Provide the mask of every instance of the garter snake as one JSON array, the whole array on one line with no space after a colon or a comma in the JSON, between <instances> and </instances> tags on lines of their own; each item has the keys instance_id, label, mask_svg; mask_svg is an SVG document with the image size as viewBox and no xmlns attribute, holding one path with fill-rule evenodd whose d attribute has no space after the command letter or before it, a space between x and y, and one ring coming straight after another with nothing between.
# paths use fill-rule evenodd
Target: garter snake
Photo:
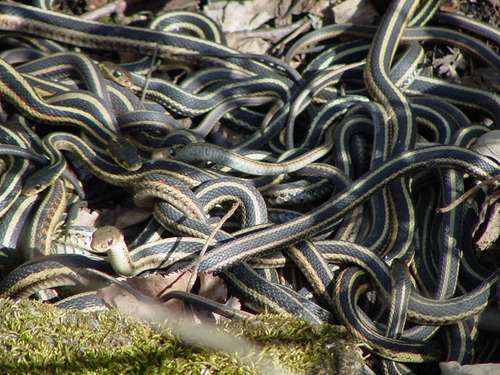
<instances>
[{"instance_id":1,"label":"garter snake","mask_svg":"<svg viewBox=\"0 0 500 375\"><path fill-rule=\"evenodd\" d=\"M181 115L193 117L206 113L215 107L233 99L259 97L275 97L286 102L289 99L290 93L289 87L290 83L279 77L269 77L265 79L257 77L251 76L238 79L239 80L217 82L207 89L199 93L193 93L186 90L179 86L164 80L153 78L149 80L147 88L145 92L145 98L149 99ZM144 77L136 74L132 75L133 82L128 87L134 92L141 95L146 81Z\"/></svg>"},{"instance_id":2,"label":"garter snake","mask_svg":"<svg viewBox=\"0 0 500 375\"><path fill-rule=\"evenodd\" d=\"M444 179L440 182L442 190L458 188L463 172L476 179L487 179L499 173L500 169L496 163L460 147L431 145L416 140L416 124L412 114L428 106L419 98L409 100L393 85L387 73L399 38L412 41L420 37L463 45L474 40L443 29L421 27L435 10L436 2L422 2L422 13L410 21L410 11L402 23L397 17L418 1L393 1L389 14L375 38L365 69L365 82L373 96L390 116L379 122L367 115L368 110L355 107L346 115L352 120L341 121L339 135L349 130L343 128L356 120L354 116L363 116L367 126L374 129L372 169L353 181L345 182L339 192L321 206L274 226L256 228L236 238L212 245L201 261L199 270L226 273L228 282L238 286L247 296L275 312L287 312L284 300L312 321L329 320L328 316L307 307L309 302L284 289L276 288L274 297L266 293L266 284L241 262L279 250L287 251L309 280L317 296L348 325L350 330L385 358L411 362L435 360L434 346L424 342L436 331L433 325L452 324L478 314L486 305L492 284L498 280L498 273L470 271L481 284L470 288L469 295L455 297L458 269L458 254L448 251L454 244L444 238L439 244L443 257L426 247L424 259L425 285L439 299L435 301L408 290L408 284L401 286L401 299L391 282L388 263L397 269L400 258L413 257L412 251L377 252L385 245L371 237L386 238L395 209L382 200L377 200L359 216L374 224L360 234L349 233L345 236L371 244L377 251L352 245L350 252L339 250L337 256L322 250L331 244L302 241L318 236L394 181L405 187L404 178L414 172L436 170ZM0 3L0 28L34 34L41 32L56 40L88 47L141 51L151 56L157 48L160 57L198 61L200 65L215 64L238 70L255 93L265 93L259 85L274 80L276 89L268 96L289 101L290 85L265 64L250 59L230 58L235 51L216 43L176 34L121 27L116 29L106 26L102 36L92 29L97 24L23 6ZM187 188L172 198L180 212L201 221L205 219L203 211L180 205L196 201L196 192L217 190L219 185L211 180L221 175L174 160L157 160L146 162L137 171L125 171L76 135L57 133L46 136L42 149L52 161L50 169L44 169L31 180L36 189L43 186L61 186L59 177L66 164L60 150L71 151L95 176L133 192L138 203L149 205L148 199L159 200L164 198L155 188L167 181L157 176L173 177ZM124 255L111 262L118 274L133 275L144 270L163 268L190 260L203 245L203 239L168 239L135 248L129 254L131 258L123 264ZM2 283L0 290L3 296L15 295L38 277L57 277L71 271L53 262L59 258L49 258L43 270L42 261L32 262L14 273L8 284ZM373 282L390 305L393 317L382 330L359 312L358 302L363 291ZM235 150L262 145L281 131L290 108L299 108L302 103L285 104L268 126L242 142ZM471 109L463 98L465 92L476 93L472 109L483 111L482 99L491 99L484 112L498 121L498 101L480 91L463 91L454 97L448 93L449 102ZM433 142L452 143L454 129L452 109L439 117L432 109L425 113L442 119L442 127L430 121ZM217 108L218 104L180 106L181 99L170 100L163 94L155 96L161 104L183 113L197 114ZM424 84L434 83L435 95L454 86L419 76L404 94L421 94ZM299 144L315 153L325 128L320 126L308 130ZM395 202L411 222L420 212L411 214L412 196L404 189ZM491 65L499 65L497 55L472 42L468 49ZM455 236L454 221L462 215L458 212L435 221L445 228L433 230L443 234L448 227ZM348 268L338 276L328 267L331 259L361 267L364 271ZM213 146L187 146L179 158L190 162L199 160L200 156L184 157L190 148L199 151L217 148ZM276 173L298 173L310 160L300 164L293 158L290 169L277 169ZM291 148L299 135L291 125L287 130L285 146ZM406 317L413 322L430 325L427 330L403 329ZM367 99L345 97L342 111ZM166 132L176 128L177 124L166 120L156 128ZM401 248L409 249L414 244L411 235L403 234ZM60 106L75 100L76 96L67 95L51 104ZM379 231L377 218L382 217L375 202L382 202L384 228ZM137 102L124 98L125 106L143 108ZM338 147L330 145L334 149L345 150L345 138L341 135ZM225 82L216 87L239 88L238 83ZM14 103L20 104L8 86L4 90ZM322 38L328 37L329 28L312 34ZM23 84L29 87L34 80L22 74ZM141 120L132 119L129 123L133 133ZM374 37L374 27L358 35ZM453 201L453 196L445 192L440 199ZM403 29L407 21L419 27L413 29ZM63 23L69 28L65 36L61 32ZM387 247L394 250L395 236ZM458 127L471 121L461 118ZM5 70L14 77L15 72L6 66ZM260 216L255 223L266 221L265 216ZM83 30L88 32L88 41L82 37ZM278 142L269 149L280 150ZM423 220L426 226L431 221L427 216ZM85 268L85 260L75 262ZM195 188L195 199L189 191ZM406 280L408 275L394 278ZM218 198L206 200L219 203ZM448 281L438 274L446 274ZM95 134L93 126L88 133ZM248 173L246 165L241 170ZM106 146L110 142L100 140Z\"/></svg>"},{"instance_id":3,"label":"garter snake","mask_svg":"<svg viewBox=\"0 0 500 375\"><path fill-rule=\"evenodd\" d=\"M62 300L55 303L54 304L55 307L65 309L76 309L82 311L88 312L95 311L106 311L110 309L108 305L101 299L97 297L97 292L93 291L76 294L76 295L68 297Z\"/></svg>"},{"instance_id":4,"label":"garter snake","mask_svg":"<svg viewBox=\"0 0 500 375\"><path fill-rule=\"evenodd\" d=\"M283 173L290 173L298 170L315 161L323 156L331 149L333 142L332 130L327 132L324 144L291 160L284 161L277 163L269 163L253 160L240 155L236 153L213 144L197 143L189 144L183 147L175 154L175 158L181 161L188 162L209 161L228 166L235 170L255 175L277 175Z\"/></svg>"},{"instance_id":5,"label":"garter snake","mask_svg":"<svg viewBox=\"0 0 500 375\"><path fill-rule=\"evenodd\" d=\"M51 254L51 243L55 228L59 225L62 214L66 210L67 196L65 182L61 179L57 179L50 187L47 191L35 214L29 231L28 240L25 246L25 259L27 260L42 256Z\"/></svg>"},{"instance_id":6,"label":"garter snake","mask_svg":"<svg viewBox=\"0 0 500 375\"><path fill-rule=\"evenodd\" d=\"M137 169L140 165L135 149L131 143L108 127L113 121L102 122L92 114L99 113L105 114L109 112L100 108L100 99L88 93L79 93L75 96L68 92L52 98L52 102L42 100L20 73L4 61L0 59L0 95L7 100L12 102L16 107L28 117L51 124L62 125L67 124L79 127L107 146L109 152L118 163L130 170ZM86 97L90 106L97 106L97 109L93 108L89 111L78 109L78 103L75 109L71 107L78 101L85 101Z\"/></svg>"},{"instance_id":7,"label":"garter snake","mask_svg":"<svg viewBox=\"0 0 500 375\"><path fill-rule=\"evenodd\" d=\"M41 155L26 148L19 146L2 144L0 147L0 155L10 155L16 157L16 159L23 158L24 162L31 161L45 165L50 161ZM80 181L73 175L64 169L60 175L70 182L79 196L83 198L85 194L84 193ZM10 183L15 183L16 179L15 178L11 178L7 175L4 179L5 183L4 187L7 188ZM25 168L21 168L20 172L19 167L16 171L17 173L12 177L22 177L24 173L19 173ZM24 195L35 195L30 193L30 190L27 186L24 191ZM12 189L10 188L5 191L10 193L19 192L19 189ZM32 177L30 176L25 179L27 181ZM59 176L58 174L54 179Z\"/></svg>"},{"instance_id":8,"label":"garter snake","mask_svg":"<svg viewBox=\"0 0 500 375\"><path fill-rule=\"evenodd\" d=\"M100 259L74 254L55 255L47 255L24 263L18 267L3 279L0 285L0 298L26 298L38 291L59 286L78 286L86 288L91 288L92 282L96 282L92 274L85 274L85 269L97 270L111 275L112 271L109 263Z\"/></svg>"},{"instance_id":9,"label":"garter snake","mask_svg":"<svg viewBox=\"0 0 500 375\"><path fill-rule=\"evenodd\" d=\"M223 65L239 70L249 71L256 75L274 75L276 71L262 63L249 59L238 59L210 57L219 54L237 54L239 52L215 42L176 33L164 32L124 26L109 25L96 22L77 19L73 17L54 12L22 5L0 2L0 29L8 31L16 31L37 36L42 35L49 39L77 46L92 48L96 47L102 50L129 52L151 56L157 53L157 57L183 61L191 59L210 65ZM205 51L207 56L200 56L199 51Z\"/></svg>"},{"instance_id":10,"label":"garter snake","mask_svg":"<svg viewBox=\"0 0 500 375\"><path fill-rule=\"evenodd\" d=\"M500 62L499 56L483 42L475 38L454 30L449 29L426 26L424 27L414 27L405 29L401 37L402 41L434 41L446 44L452 44L474 55L489 66L498 67ZM311 44L335 37L341 34L346 34L365 38L372 39L376 31L376 27L346 24L344 25L332 25L310 33L298 40L288 51L285 60L289 61L302 49ZM492 32L496 34L497 30Z\"/></svg>"},{"instance_id":11,"label":"garter snake","mask_svg":"<svg viewBox=\"0 0 500 375\"><path fill-rule=\"evenodd\" d=\"M189 187L197 186L201 182L206 181L215 176L213 173L173 160L168 160L162 159L156 160L152 160L142 164L141 168L136 171L127 171L99 155L94 149L79 137L69 133L53 132L46 136L43 141L45 151L46 151L52 163L41 169L35 174L31 178L30 188L36 191L42 190L51 184L64 170L66 162L60 150L65 150L73 153L85 166L92 174L113 185L130 188L144 176L153 173L162 173L173 177L184 183Z\"/></svg>"},{"instance_id":12,"label":"garter snake","mask_svg":"<svg viewBox=\"0 0 500 375\"><path fill-rule=\"evenodd\" d=\"M134 187L134 201L137 206L142 207L152 207L157 199L161 200L175 206L183 212L186 216L194 218L198 220L205 220L206 216L199 206L194 204L190 204L195 198L191 190L177 180L161 174L155 174L151 173L143 177Z\"/></svg>"},{"instance_id":13,"label":"garter snake","mask_svg":"<svg viewBox=\"0 0 500 375\"><path fill-rule=\"evenodd\" d=\"M200 270L215 272L228 267L236 262L248 259L276 249L285 247L317 233L340 218L346 213L369 198L376 191L408 173L431 168L457 168L479 178L488 178L499 173L499 168L497 164L464 149L450 146L435 146L409 151L389 159L378 167L371 170L353 184L330 200L313 210L309 214L285 224L278 225L268 230L263 230L259 232L220 246L207 254L200 264Z\"/></svg>"},{"instance_id":14,"label":"garter snake","mask_svg":"<svg viewBox=\"0 0 500 375\"><path fill-rule=\"evenodd\" d=\"M155 243L148 244L129 252L126 244L120 231L113 227L101 227L93 234L92 246L95 252L106 252L113 268L119 273L129 275L138 273L148 269L163 268L183 258L192 255L199 250L205 240L197 238L186 238L176 239L172 238ZM245 294L249 301L267 310L276 313L294 313L317 323L323 320L327 321L331 318L328 313L299 295L277 285L271 285L257 275L252 269L245 265L240 265L230 272L225 272L224 277L231 280L230 283L234 285L240 295Z\"/></svg>"},{"instance_id":15,"label":"garter snake","mask_svg":"<svg viewBox=\"0 0 500 375\"><path fill-rule=\"evenodd\" d=\"M370 287L365 273L355 267L349 267L341 272L339 276L336 280L335 290L339 297L333 299L339 303L337 307L341 321L346 324L351 333L361 340L370 339L369 345L374 352L386 358L397 361L412 362L418 362L435 361L440 355L439 349L435 343L405 340L398 340L390 338L378 333L374 328L368 325L367 320L357 315L360 313L356 308L357 301L363 291ZM349 311L353 314L344 314L345 306L349 306ZM354 325L358 329L351 329Z\"/></svg>"},{"instance_id":16,"label":"garter snake","mask_svg":"<svg viewBox=\"0 0 500 375\"><path fill-rule=\"evenodd\" d=\"M217 205L223 204L227 201L234 201L240 203L237 211L240 211L241 222L242 228L251 227L263 224L267 224L268 220L266 206L265 202L261 195L255 187L240 180L229 178L213 179L201 184L195 190L195 195L200 205L204 210L206 214Z\"/></svg>"},{"instance_id":17,"label":"garter snake","mask_svg":"<svg viewBox=\"0 0 500 375\"><path fill-rule=\"evenodd\" d=\"M295 313L316 322L323 320L331 320L330 316L320 308L288 289L267 283L250 268L246 265L239 265L223 273L224 277L234 288L238 290L238 294L246 295L253 304L262 306L264 308L277 313ZM91 247L98 253L106 252L114 269L119 273L129 275L138 273L150 267L156 262L161 262L163 267L167 266L166 262L170 262L168 253L159 253L143 263L139 260L146 268L141 269L129 254L128 249L121 232L113 227L104 227L99 229L94 233ZM205 210L215 201L225 200L228 198L216 190L224 191L228 184L222 186L209 182L207 186L201 186L198 193L203 202L203 196L213 193L217 195L207 201ZM236 197L240 195L247 196L245 212L254 212L266 209L261 201L255 205L255 201L258 194L257 191L242 190L232 192ZM266 216L255 212L255 219L250 224L262 225L261 220L265 220ZM198 252L202 249L197 245L190 253ZM220 233L223 239L228 240L231 236ZM211 233L201 233L200 237L205 238ZM182 252L175 251L172 255L182 255ZM185 243L185 239L181 239L179 245ZM184 217L183 226L188 220Z\"/></svg>"},{"instance_id":18,"label":"garter snake","mask_svg":"<svg viewBox=\"0 0 500 375\"><path fill-rule=\"evenodd\" d=\"M0 225L1 234L0 239L0 243L2 247L15 249L19 247L20 239L22 232L19 228L21 228L28 223L33 214L32 212L34 208L37 198L37 196L26 197L26 196L22 196L15 200L10 209L5 215Z\"/></svg>"}]
</instances>

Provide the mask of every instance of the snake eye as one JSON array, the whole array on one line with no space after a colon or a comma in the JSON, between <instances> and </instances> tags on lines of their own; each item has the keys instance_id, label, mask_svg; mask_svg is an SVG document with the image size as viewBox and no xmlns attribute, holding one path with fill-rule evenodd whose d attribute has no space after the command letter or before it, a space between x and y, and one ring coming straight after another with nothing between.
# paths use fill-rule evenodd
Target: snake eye
<instances>
[{"instance_id":1,"label":"snake eye","mask_svg":"<svg viewBox=\"0 0 500 375\"><path fill-rule=\"evenodd\" d=\"M108 246L112 246L114 242L112 238L111 238L107 240L107 244Z\"/></svg>"},{"instance_id":2,"label":"snake eye","mask_svg":"<svg viewBox=\"0 0 500 375\"><path fill-rule=\"evenodd\" d=\"M123 77L124 74L120 71L118 70L114 70L113 75L114 77L119 78Z\"/></svg>"}]
</instances>

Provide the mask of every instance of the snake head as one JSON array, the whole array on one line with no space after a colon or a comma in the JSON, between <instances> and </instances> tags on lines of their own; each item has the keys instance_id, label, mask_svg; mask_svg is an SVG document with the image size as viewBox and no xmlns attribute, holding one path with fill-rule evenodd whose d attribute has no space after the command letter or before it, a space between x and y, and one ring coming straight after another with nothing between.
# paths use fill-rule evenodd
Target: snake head
<instances>
[{"instance_id":1,"label":"snake head","mask_svg":"<svg viewBox=\"0 0 500 375\"><path fill-rule=\"evenodd\" d=\"M123 236L121 232L115 227L111 226L106 226L99 228L93 233L92 240L90 245L93 250L97 253L104 253L111 249L115 245L121 243L123 240Z\"/></svg>"},{"instance_id":2,"label":"snake head","mask_svg":"<svg viewBox=\"0 0 500 375\"><path fill-rule=\"evenodd\" d=\"M137 150L133 144L129 140L122 136L123 137L119 137L115 140L110 141L107 146L107 151L114 161L125 169L133 171L137 170L141 167L142 163L138 155Z\"/></svg>"},{"instance_id":3,"label":"snake head","mask_svg":"<svg viewBox=\"0 0 500 375\"><path fill-rule=\"evenodd\" d=\"M130 72L117 64L110 61L104 61L100 63L99 62L98 66L100 70L104 77L111 80L117 84L123 87L130 88L134 85L134 81L132 76Z\"/></svg>"}]
</instances>

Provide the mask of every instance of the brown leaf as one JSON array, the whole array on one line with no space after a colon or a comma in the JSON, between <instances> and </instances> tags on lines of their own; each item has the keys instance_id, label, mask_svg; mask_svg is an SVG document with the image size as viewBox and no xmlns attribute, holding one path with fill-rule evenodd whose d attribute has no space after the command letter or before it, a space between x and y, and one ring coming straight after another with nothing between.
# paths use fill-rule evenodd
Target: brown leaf
<instances>
[{"instance_id":1,"label":"brown leaf","mask_svg":"<svg viewBox=\"0 0 500 375\"><path fill-rule=\"evenodd\" d=\"M81 206L77 208L75 217L71 219L71 226L86 226L93 227L99 216L99 213L96 211L92 211L88 208L85 206Z\"/></svg>"},{"instance_id":2,"label":"brown leaf","mask_svg":"<svg viewBox=\"0 0 500 375\"><path fill-rule=\"evenodd\" d=\"M114 308L119 310L137 320L145 320L141 317L140 306L136 297L114 284L113 285L103 288L97 292L96 296L104 301L108 305Z\"/></svg>"},{"instance_id":3,"label":"brown leaf","mask_svg":"<svg viewBox=\"0 0 500 375\"><path fill-rule=\"evenodd\" d=\"M225 303L227 299L227 290L226 286L221 278L210 273L203 272L199 274L200 286L199 291L199 295L221 303Z\"/></svg>"},{"instance_id":4,"label":"brown leaf","mask_svg":"<svg viewBox=\"0 0 500 375\"><path fill-rule=\"evenodd\" d=\"M228 1L224 2L220 1L214 2L210 2L204 7L203 12L208 16L220 24L224 32L233 32L245 30L253 30L259 27L271 19L275 17L277 3L269 0L254 0L252 1Z\"/></svg>"},{"instance_id":5,"label":"brown leaf","mask_svg":"<svg viewBox=\"0 0 500 375\"><path fill-rule=\"evenodd\" d=\"M155 298L160 302L161 298L171 291L187 291L192 272L174 272L167 275L162 275L158 273L152 273L144 276L125 279L122 282L147 297ZM99 290L99 295L106 303L139 320L144 320L148 321L157 320L158 315L158 308L143 301L117 285L113 285ZM204 321L219 321L220 317L205 309L194 306L186 306L182 300L173 298L162 303L161 306L168 315L182 316L186 320L199 324ZM223 304L228 303L236 308L242 307L237 299L232 298L228 301L226 286L221 278L210 274L202 273L199 277L199 295Z\"/></svg>"},{"instance_id":6,"label":"brown leaf","mask_svg":"<svg viewBox=\"0 0 500 375\"><path fill-rule=\"evenodd\" d=\"M371 25L374 23L374 19L377 15L377 12L369 2L362 0L348 0L333 7L333 10L335 18L335 22L339 24L352 23L356 24Z\"/></svg>"},{"instance_id":7,"label":"brown leaf","mask_svg":"<svg viewBox=\"0 0 500 375\"><path fill-rule=\"evenodd\" d=\"M245 53L266 54L270 47L270 43L260 38L236 38L234 34L227 34L227 41L229 46L242 52Z\"/></svg>"},{"instance_id":8,"label":"brown leaf","mask_svg":"<svg viewBox=\"0 0 500 375\"><path fill-rule=\"evenodd\" d=\"M96 226L98 227L107 225L111 225L116 227L120 229L124 229L142 222L148 219L151 214L151 210L142 208L134 207L124 207L119 205L112 209L104 209L99 213L99 217L96 221Z\"/></svg>"},{"instance_id":9,"label":"brown leaf","mask_svg":"<svg viewBox=\"0 0 500 375\"><path fill-rule=\"evenodd\" d=\"M445 11L452 12L456 12L460 10L460 5L458 1L456 0L444 0L441 5L440 10Z\"/></svg>"},{"instance_id":10,"label":"brown leaf","mask_svg":"<svg viewBox=\"0 0 500 375\"><path fill-rule=\"evenodd\" d=\"M163 9L162 10L163 12L176 10L180 9L182 10L195 11L199 11L200 7L198 6L200 5L195 2L186 2L186 0L172 0L165 2L166 3ZM190 5L187 8L186 5Z\"/></svg>"},{"instance_id":11,"label":"brown leaf","mask_svg":"<svg viewBox=\"0 0 500 375\"><path fill-rule=\"evenodd\" d=\"M484 229L476 242L476 247L479 251L483 251L489 249L499 237L500 233L500 202L498 201L500 197L500 190L495 190L482 205L478 221L473 232L473 236L476 236L479 232L484 223Z\"/></svg>"}]
</instances>

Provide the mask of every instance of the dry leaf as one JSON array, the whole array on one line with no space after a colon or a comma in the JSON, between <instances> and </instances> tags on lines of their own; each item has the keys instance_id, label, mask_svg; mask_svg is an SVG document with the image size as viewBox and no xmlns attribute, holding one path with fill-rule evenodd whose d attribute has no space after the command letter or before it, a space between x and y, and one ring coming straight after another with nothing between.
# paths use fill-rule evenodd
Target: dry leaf
<instances>
[{"instance_id":1,"label":"dry leaf","mask_svg":"<svg viewBox=\"0 0 500 375\"><path fill-rule=\"evenodd\" d=\"M92 211L88 208L85 206L81 206L77 209L75 217L71 219L71 226L81 226L94 227L96 222L99 217L99 213L96 211Z\"/></svg>"},{"instance_id":2,"label":"dry leaf","mask_svg":"<svg viewBox=\"0 0 500 375\"><path fill-rule=\"evenodd\" d=\"M446 55L441 58L435 58L433 62L433 66L437 69L439 75L447 76L451 82L457 82L460 80L460 76L457 71L461 71L465 69L467 62L460 50L456 48L450 49L451 53Z\"/></svg>"},{"instance_id":3,"label":"dry leaf","mask_svg":"<svg viewBox=\"0 0 500 375\"><path fill-rule=\"evenodd\" d=\"M444 0L441 5L440 10L445 11L452 12L456 12L460 10L460 5L458 1L456 0Z\"/></svg>"},{"instance_id":4,"label":"dry leaf","mask_svg":"<svg viewBox=\"0 0 500 375\"><path fill-rule=\"evenodd\" d=\"M233 32L245 30L255 30L266 22L275 17L277 10L277 2L266 0L256 0L252 1L242 1L210 2L204 7L203 12L209 17L219 24L224 32Z\"/></svg>"},{"instance_id":5,"label":"dry leaf","mask_svg":"<svg viewBox=\"0 0 500 375\"><path fill-rule=\"evenodd\" d=\"M227 34L227 41L229 46L240 51L244 53L266 54L269 49L271 45L269 42L265 41L261 38L239 38L234 34Z\"/></svg>"},{"instance_id":6,"label":"dry leaf","mask_svg":"<svg viewBox=\"0 0 500 375\"><path fill-rule=\"evenodd\" d=\"M500 197L500 191L496 190L488 197L482 205L478 221L474 229L473 234L474 238L478 234L484 225L484 229L476 242L476 247L479 251L483 251L489 249L499 237L500 233L500 202L498 201Z\"/></svg>"},{"instance_id":7,"label":"dry leaf","mask_svg":"<svg viewBox=\"0 0 500 375\"><path fill-rule=\"evenodd\" d=\"M180 9L190 11L199 11L199 6L200 5L195 2L186 2L186 0L172 0L165 2L166 3L162 10L163 12L176 10ZM185 6L190 5L187 7Z\"/></svg>"},{"instance_id":8,"label":"dry leaf","mask_svg":"<svg viewBox=\"0 0 500 375\"><path fill-rule=\"evenodd\" d=\"M151 215L151 210L149 209L135 207L129 209L125 212L123 214L119 215L114 224L115 227L122 229L130 227L143 222L147 220Z\"/></svg>"},{"instance_id":9,"label":"dry leaf","mask_svg":"<svg viewBox=\"0 0 500 375\"><path fill-rule=\"evenodd\" d=\"M227 299L228 292L226 286L221 278L210 273L203 272L199 274L200 287L199 290L199 295L221 303L225 303Z\"/></svg>"},{"instance_id":10,"label":"dry leaf","mask_svg":"<svg viewBox=\"0 0 500 375\"><path fill-rule=\"evenodd\" d=\"M151 215L151 209L147 208L131 207L123 207L119 205L112 209L104 209L100 211L98 219L96 222L97 227L109 225L115 226L119 229L124 229L143 222L147 220Z\"/></svg>"},{"instance_id":11,"label":"dry leaf","mask_svg":"<svg viewBox=\"0 0 500 375\"><path fill-rule=\"evenodd\" d=\"M141 316L139 311L140 307L136 297L114 284L109 286L101 289L96 293L96 297L101 299L108 305L123 312L136 320L144 320Z\"/></svg>"},{"instance_id":12,"label":"dry leaf","mask_svg":"<svg viewBox=\"0 0 500 375\"><path fill-rule=\"evenodd\" d=\"M377 12L371 4L365 0L348 0L333 7L333 10L336 23L341 24L350 23L368 25L372 25L376 16L377 16Z\"/></svg>"},{"instance_id":13,"label":"dry leaf","mask_svg":"<svg viewBox=\"0 0 500 375\"><path fill-rule=\"evenodd\" d=\"M475 143L471 147L471 149L481 154L492 158L496 160L497 162L500 161L500 130L492 130L479 137Z\"/></svg>"},{"instance_id":14,"label":"dry leaf","mask_svg":"<svg viewBox=\"0 0 500 375\"><path fill-rule=\"evenodd\" d=\"M169 315L180 316L185 320L198 324L207 321L220 321L220 316L214 314L206 309L188 306L181 300L174 298L161 303L163 314L159 313L159 307L145 302L118 285L113 285L102 289L99 293L99 297L112 307L116 308L138 320L153 321L158 320L159 316ZM121 282L147 297L156 299L160 303L161 298L171 291L186 291L192 274L191 272L174 272L167 275L153 273L140 277L128 278ZM199 295L222 304L226 303L235 308L242 308L237 298L227 299L227 288L220 277L202 273L199 277Z\"/></svg>"}]
</instances>

